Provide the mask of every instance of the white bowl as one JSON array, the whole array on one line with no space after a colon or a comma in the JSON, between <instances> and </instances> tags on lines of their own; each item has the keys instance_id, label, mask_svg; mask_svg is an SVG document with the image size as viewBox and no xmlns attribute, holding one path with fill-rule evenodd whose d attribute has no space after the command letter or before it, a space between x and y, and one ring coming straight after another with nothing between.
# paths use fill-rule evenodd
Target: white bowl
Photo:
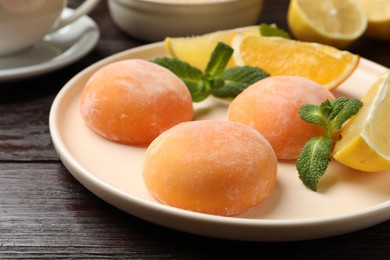
<instances>
[{"instance_id":1,"label":"white bowl","mask_svg":"<svg viewBox=\"0 0 390 260\"><path fill-rule=\"evenodd\" d=\"M258 23L263 6L263 0L109 0L108 3L111 16L116 25L123 31L137 38L148 41L160 41L168 36L175 37L182 36L197 35L219 30L228 29L251 25Z\"/></svg>"}]
</instances>

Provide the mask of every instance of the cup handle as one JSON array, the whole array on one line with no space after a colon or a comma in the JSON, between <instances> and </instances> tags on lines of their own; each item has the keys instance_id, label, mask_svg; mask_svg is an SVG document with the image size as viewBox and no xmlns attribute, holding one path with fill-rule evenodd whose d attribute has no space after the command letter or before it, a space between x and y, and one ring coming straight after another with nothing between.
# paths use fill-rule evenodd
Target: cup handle
<instances>
[{"instance_id":1,"label":"cup handle","mask_svg":"<svg viewBox=\"0 0 390 260\"><path fill-rule=\"evenodd\" d=\"M90 12L97 6L100 1L101 0L86 0L76 9L74 11L71 15L67 17L61 18L51 31L52 32L53 32L60 29L65 26L73 22L79 18L84 15L86 15Z\"/></svg>"}]
</instances>

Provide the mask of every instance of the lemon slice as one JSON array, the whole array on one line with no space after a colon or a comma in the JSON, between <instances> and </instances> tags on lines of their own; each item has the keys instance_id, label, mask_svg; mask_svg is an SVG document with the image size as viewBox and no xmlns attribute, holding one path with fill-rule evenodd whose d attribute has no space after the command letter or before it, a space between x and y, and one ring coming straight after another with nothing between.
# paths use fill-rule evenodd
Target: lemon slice
<instances>
[{"instance_id":1,"label":"lemon slice","mask_svg":"<svg viewBox=\"0 0 390 260\"><path fill-rule=\"evenodd\" d=\"M233 57L235 65L241 66L243 65L254 66L262 68L273 76L286 75L290 75L301 76L313 80L328 89L334 89L351 75L358 65L360 57L347 51L342 51L329 46L316 43L296 41L278 37L267 37L245 36L237 34L231 43L234 50Z\"/></svg>"},{"instance_id":2,"label":"lemon slice","mask_svg":"<svg viewBox=\"0 0 390 260\"><path fill-rule=\"evenodd\" d=\"M333 46L337 48L345 48L359 37L365 32L367 25L367 19L365 13L358 3L353 0L323 0L319 1L307 0L291 0L288 10L288 24L291 31L298 40L317 42Z\"/></svg>"},{"instance_id":3,"label":"lemon slice","mask_svg":"<svg viewBox=\"0 0 390 260\"><path fill-rule=\"evenodd\" d=\"M165 49L169 56L185 61L194 66L200 68L198 69L204 70L206 66L211 54L218 42L223 42L230 45L233 38L236 33L245 34L255 35L260 36L259 26L250 26L237 28L235 29L218 31L202 35L189 37L169 37L165 38L164 43Z\"/></svg>"},{"instance_id":4,"label":"lemon slice","mask_svg":"<svg viewBox=\"0 0 390 260\"><path fill-rule=\"evenodd\" d=\"M390 0L356 0L362 7L365 12L368 19L368 24L367 29L365 33L369 37L381 40L390 40Z\"/></svg>"},{"instance_id":5,"label":"lemon slice","mask_svg":"<svg viewBox=\"0 0 390 260\"><path fill-rule=\"evenodd\" d=\"M368 172L375 172L390 169L390 78L390 70L387 70L367 92L362 98L363 106L356 116L351 118L342 129L341 134L342 138L335 146L333 150L333 158L343 164L355 169Z\"/></svg>"}]
</instances>

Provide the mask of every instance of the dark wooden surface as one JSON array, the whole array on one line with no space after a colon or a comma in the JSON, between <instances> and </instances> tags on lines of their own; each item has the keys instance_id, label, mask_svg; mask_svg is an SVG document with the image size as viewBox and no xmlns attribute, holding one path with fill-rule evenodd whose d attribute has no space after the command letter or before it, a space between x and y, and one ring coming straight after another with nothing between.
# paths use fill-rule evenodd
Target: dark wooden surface
<instances>
[{"instance_id":1,"label":"dark wooden surface","mask_svg":"<svg viewBox=\"0 0 390 260\"><path fill-rule=\"evenodd\" d=\"M107 4L104 0L95 11L90 15L100 27L101 38L96 48L89 54L78 62L50 74L27 80L0 84L0 259L17 258L51 259L56 258L104 259L111 258L138 259L212 259L229 257L239 259L279 256L324 259L335 259L349 257L353 259L390 259L390 221L356 232L335 237L309 241L273 243L230 241L197 236L172 230L152 224L127 214L102 201L77 182L62 164L52 146L48 124L48 117L51 103L62 86L74 75L96 61L120 51L145 44L122 33L114 26L107 10ZM390 43L380 42L363 38L351 47L350 51L388 67L390 66ZM275 23L287 30L286 20L287 0L267 0L261 22ZM74 7L81 1L69 1L69 6Z\"/></svg>"}]
</instances>

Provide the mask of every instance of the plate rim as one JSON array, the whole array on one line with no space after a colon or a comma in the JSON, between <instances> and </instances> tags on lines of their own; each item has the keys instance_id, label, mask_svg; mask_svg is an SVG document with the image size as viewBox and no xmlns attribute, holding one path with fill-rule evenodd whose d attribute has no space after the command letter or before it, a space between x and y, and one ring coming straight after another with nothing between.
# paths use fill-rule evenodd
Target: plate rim
<instances>
[{"instance_id":1,"label":"plate rim","mask_svg":"<svg viewBox=\"0 0 390 260\"><path fill-rule=\"evenodd\" d=\"M90 191L108 203L132 215L153 223L173 229L195 234L218 238L251 241L291 241L321 238L352 232L383 222L390 219L390 200L350 213L321 217L285 219L252 219L211 215L184 210L145 200L124 192L110 185L97 177L84 168L72 155L61 138L57 124L57 114L63 98L70 91L76 89L73 84L86 73L92 73L105 64L126 58L126 56L147 51L157 51L163 48L163 42L156 42L129 49L107 57L91 65L78 73L62 88L53 101L49 116L49 128L54 147L63 164L78 181ZM270 231L277 230L276 234L263 234L253 235L231 234L231 232L224 232L222 228L240 229L240 233L246 230ZM213 225L221 226L220 231L215 232L206 228L198 230L184 225L178 227L178 223L190 224L188 223L199 222L206 226ZM360 63L369 68L386 70L384 66L360 57ZM323 229L319 232L302 232L302 227L311 227L322 224ZM336 223L345 223L349 223L337 231L333 231L329 228ZM278 235L286 230L300 232L299 234L289 235L282 237ZM132 211L124 207L123 203L129 203L133 203ZM162 220L155 219L151 216L156 213L163 216ZM172 220L166 219L171 217Z\"/></svg>"}]
</instances>

